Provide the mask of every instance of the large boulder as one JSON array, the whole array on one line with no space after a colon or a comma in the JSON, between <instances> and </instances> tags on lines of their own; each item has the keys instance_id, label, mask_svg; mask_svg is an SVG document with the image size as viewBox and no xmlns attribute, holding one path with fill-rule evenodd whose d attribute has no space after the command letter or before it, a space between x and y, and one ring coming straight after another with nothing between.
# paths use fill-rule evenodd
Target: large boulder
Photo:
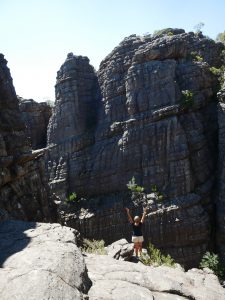
<instances>
[{"instance_id":1,"label":"large boulder","mask_svg":"<svg viewBox=\"0 0 225 300\"><path fill-rule=\"evenodd\" d=\"M83 299L83 295L87 293L91 283L88 277L83 257L76 244L76 230L57 224L32 223L20 221L5 221L0 224L0 262L1 266L0 273L0 298L6 300L16 299L21 300L30 299L34 300L47 299Z\"/></svg>"},{"instance_id":2,"label":"large boulder","mask_svg":"<svg viewBox=\"0 0 225 300\"><path fill-rule=\"evenodd\" d=\"M90 300L97 300L101 299L108 300L118 300L122 299L127 300L141 299L164 300L162 299L173 300L191 299L198 300L221 300L225 299L225 290L220 284L216 276L207 270L203 271L204 270L193 269L186 272L179 268L173 268L164 266L158 267L151 267L124 261L116 260L108 256L88 255L85 259L88 269L88 273L93 284L88 293Z\"/></svg>"},{"instance_id":3,"label":"large boulder","mask_svg":"<svg viewBox=\"0 0 225 300\"><path fill-rule=\"evenodd\" d=\"M134 248L133 244L128 242L126 239L122 239L113 243L107 247L107 253L110 257L121 260L128 261L130 260L133 254Z\"/></svg>"}]
</instances>

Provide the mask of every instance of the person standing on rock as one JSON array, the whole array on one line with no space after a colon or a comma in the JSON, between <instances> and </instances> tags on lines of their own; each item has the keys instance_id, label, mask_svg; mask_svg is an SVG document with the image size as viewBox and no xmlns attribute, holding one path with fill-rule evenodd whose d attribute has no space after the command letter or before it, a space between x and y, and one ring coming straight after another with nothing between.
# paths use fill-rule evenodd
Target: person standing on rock
<instances>
[{"instance_id":1,"label":"person standing on rock","mask_svg":"<svg viewBox=\"0 0 225 300\"><path fill-rule=\"evenodd\" d=\"M147 213L147 208L144 208L144 212L141 219L140 218L139 216L135 216L134 219L131 217L129 208L126 207L125 209L126 209L129 221L131 223L133 231L132 234L132 241L134 244L135 254L137 258L138 256L138 252L141 256L142 250L142 244L144 240L142 233L142 225L144 222L145 217Z\"/></svg>"}]
</instances>

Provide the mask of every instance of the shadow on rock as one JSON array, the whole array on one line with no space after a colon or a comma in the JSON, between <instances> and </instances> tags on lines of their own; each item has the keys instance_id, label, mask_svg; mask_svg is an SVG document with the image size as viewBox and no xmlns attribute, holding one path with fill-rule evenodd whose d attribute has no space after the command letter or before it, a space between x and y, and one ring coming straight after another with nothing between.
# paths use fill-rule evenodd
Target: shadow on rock
<instances>
[{"instance_id":1,"label":"shadow on rock","mask_svg":"<svg viewBox=\"0 0 225 300\"><path fill-rule=\"evenodd\" d=\"M30 241L30 237L26 236L26 235L25 231L36 227L36 223L34 222L12 221L4 221L0 223L0 268L4 267L4 263L9 257L18 252L19 252L24 249L28 245Z\"/></svg>"}]
</instances>

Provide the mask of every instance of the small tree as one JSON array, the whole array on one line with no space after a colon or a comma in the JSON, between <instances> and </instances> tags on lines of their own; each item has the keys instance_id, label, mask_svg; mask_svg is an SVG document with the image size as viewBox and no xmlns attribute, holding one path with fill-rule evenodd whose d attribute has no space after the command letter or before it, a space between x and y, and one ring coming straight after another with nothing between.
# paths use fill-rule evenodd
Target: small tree
<instances>
[{"instance_id":1,"label":"small tree","mask_svg":"<svg viewBox=\"0 0 225 300\"><path fill-rule=\"evenodd\" d=\"M185 109L191 108L194 105L193 92L189 90L183 90L181 91L182 95L181 102L181 106Z\"/></svg>"},{"instance_id":2,"label":"small tree","mask_svg":"<svg viewBox=\"0 0 225 300\"><path fill-rule=\"evenodd\" d=\"M218 34L216 38L217 43L218 42L222 42L225 46L225 31L223 32Z\"/></svg>"},{"instance_id":3,"label":"small tree","mask_svg":"<svg viewBox=\"0 0 225 300\"><path fill-rule=\"evenodd\" d=\"M77 196L78 195L74 192L70 194L66 199L66 203L71 203L77 201L78 201Z\"/></svg>"},{"instance_id":4,"label":"small tree","mask_svg":"<svg viewBox=\"0 0 225 300\"><path fill-rule=\"evenodd\" d=\"M200 33L201 32L203 27L204 27L205 24L202 22L199 23L194 26L194 28L196 33Z\"/></svg>"},{"instance_id":5,"label":"small tree","mask_svg":"<svg viewBox=\"0 0 225 300\"><path fill-rule=\"evenodd\" d=\"M133 192L137 192L141 193L139 192L144 192L144 187L138 186L136 183L135 177L133 176L131 180L129 181L127 185L128 189L132 191Z\"/></svg>"}]
</instances>

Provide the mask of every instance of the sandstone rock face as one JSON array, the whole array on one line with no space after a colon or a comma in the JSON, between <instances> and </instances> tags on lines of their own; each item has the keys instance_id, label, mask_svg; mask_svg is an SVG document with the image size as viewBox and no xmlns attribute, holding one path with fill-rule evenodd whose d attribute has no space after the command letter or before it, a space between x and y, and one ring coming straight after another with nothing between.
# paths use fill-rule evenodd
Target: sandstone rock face
<instances>
[{"instance_id":1,"label":"sandstone rock face","mask_svg":"<svg viewBox=\"0 0 225 300\"><path fill-rule=\"evenodd\" d=\"M41 158L44 154L43 151L32 152L25 134L25 125L22 119L15 90L12 83L12 79L4 57L1 53L0 58L0 144L0 209L9 213L14 218L28 220L49 220L51 215L51 206L49 202L47 179L45 175L45 161Z\"/></svg>"},{"instance_id":2,"label":"sandstone rock face","mask_svg":"<svg viewBox=\"0 0 225 300\"><path fill-rule=\"evenodd\" d=\"M219 144L218 148L219 148L218 171L218 195L216 204L217 206L217 242L218 248L223 259L225 259L225 239L224 235L225 217L224 219L225 213L225 196L224 198L225 192L225 84L218 94L219 98L218 109L218 113L219 135Z\"/></svg>"},{"instance_id":3,"label":"sandstone rock face","mask_svg":"<svg viewBox=\"0 0 225 300\"><path fill-rule=\"evenodd\" d=\"M169 35L165 34L152 37L140 37L133 35L121 42L101 63L98 75L99 93L94 73L83 59L70 54L59 72L56 88L56 104L48 131L48 141L50 149L48 155L48 165L51 187L62 202L70 192L77 192L78 198L83 197L88 201L66 205L61 203L58 211L61 222L78 229L86 237L104 239L108 244L125 236L130 241L131 230L123 210L124 205L130 206L133 214L140 214L142 205L148 206L150 210L144 228L145 242L151 241L162 250L171 254L178 262L190 267L197 264L205 251L212 246L213 218L213 203L212 196L217 160L217 115L216 92L217 79L210 71L209 66L221 66L220 55L223 46L200 35L175 30ZM147 195L142 195L130 200L126 185L133 175L148 194L154 184L164 196L163 201L147 199ZM90 117L89 112L96 112L97 121L88 129L87 122ZM84 77L89 79L86 90ZM191 96L188 100L188 92Z\"/></svg>"},{"instance_id":4,"label":"sandstone rock face","mask_svg":"<svg viewBox=\"0 0 225 300\"><path fill-rule=\"evenodd\" d=\"M65 62L61 67L57 74L57 81L55 90L56 96L55 108L48 128L48 144L62 143L65 140L86 133L94 124L94 118L96 118L96 109L95 92L97 96L97 83L95 71L89 63L89 59L86 57L78 56L74 56L73 53L69 53Z\"/></svg>"},{"instance_id":5,"label":"sandstone rock face","mask_svg":"<svg viewBox=\"0 0 225 300\"><path fill-rule=\"evenodd\" d=\"M74 230L57 224L32 223L20 221L5 221L0 224L0 260L1 264L0 275L0 298L6 300L16 299L20 300L29 299L35 300L46 299L83 299L83 294L87 292L91 283L88 277L83 257L76 245L76 239Z\"/></svg>"},{"instance_id":6,"label":"sandstone rock face","mask_svg":"<svg viewBox=\"0 0 225 300\"><path fill-rule=\"evenodd\" d=\"M70 157L72 153L75 153L93 143L94 139L94 135L93 130L95 127L97 115L98 98L98 87L97 78L94 69L89 63L89 59L86 57L72 55L74 53L69 53L65 62L61 67L57 74L56 92L56 98L55 105L52 116L49 123L47 136L48 146L51 146L50 157L48 157L48 165L50 186L55 193L63 198L65 198L72 179L69 173L70 163Z\"/></svg>"},{"instance_id":7,"label":"sandstone rock face","mask_svg":"<svg viewBox=\"0 0 225 300\"><path fill-rule=\"evenodd\" d=\"M19 98L19 107L22 114L23 121L25 122L26 126L26 134L30 139L32 149L38 149L46 147L47 141L47 128L51 114L52 109L46 102L42 102L38 103L32 99L27 99Z\"/></svg>"},{"instance_id":8,"label":"sandstone rock face","mask_svg":"<svg viewBox=\"0 0 225 300\"><path fill-rule=\"evenodd\" d=\"M180 269L172 268L163 266L159 267L151 267L140 264L136 264L113 259L108 256L88 255L85 259L88 270L88 274L93 284L88 294L90 300L97 300L101 299L108 300L113 300L128 299L126 300L141 299L145 300L150 299L161 300L165 299L170 300L192 299L199 300L221 300L225 299L225 291L219 283L217 277L213 274L203 270L193 269L185 272Z\"/></svg>"}]
</instances>

